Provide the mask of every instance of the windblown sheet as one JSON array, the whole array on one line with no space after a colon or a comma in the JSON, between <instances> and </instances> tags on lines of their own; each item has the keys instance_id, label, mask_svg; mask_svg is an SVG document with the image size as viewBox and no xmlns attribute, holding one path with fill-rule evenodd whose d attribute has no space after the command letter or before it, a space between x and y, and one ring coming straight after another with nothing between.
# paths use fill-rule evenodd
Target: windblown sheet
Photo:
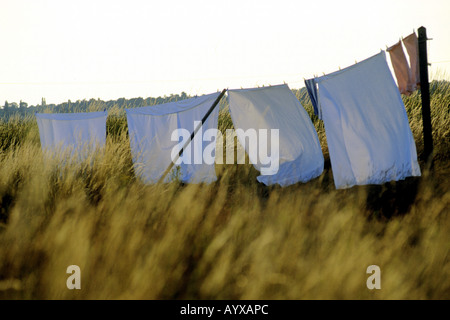
<instances>
[{"instance_id":1,"label":"windblown sheet","mask_svg":"<svg viewBox=\"0 0 450 320\"><path fill-rule=\"evenodd\" d=\"M409 95L414 91L412 78L411 69L406 58L403 48L402 44L400 41L386 50L389 52L392 64L397 81L399 91L403 94Z\"/></svg>"},{"instance_id":2,"label":"windblown sheet","mask_svg":"<svg viewBox=\"0 0 450 320\"><path fill-rule=\"evenodd\" d=\"M106 139L106 125L107 111L102 112L80 113L67 113L51 114L37 113L36 117L38 125L42 150L49 152L70 152L71 155L77 155L82 158L97 148L104 146Z\"/></svg>"},{"instance_id":3,"label":"windblown sheet","mask_svg":"<svg viewBox=\"0 0 450 320\"><path fill-rule=\"evenodd\" d=\"M322 119L320 112L320 110L318 104L318 97L315 79L309 79L304 81L305 82L305 86L306 88L312 104L314 112L314 114L318 116L319 119Z\"/></svg>"},{"instance_id":4,"label":"windblown sheet","mask_svg":"<svg viewBox=\"0 0 450 320\"><path fill-rule=\"evenodd\" d=\"M337 188L346 188L354 185L373 184L381 184L388 181L404 179L409 176L420 176L421 172L418 163L415 142L412 135L403 101L387 64L385 52L383 51L372 57L345 69L316 79L318 85L319 103L325 127L330 156L335 184Z\"/></svg>"},{"instance_id":5,"label":"windblown sheet","mask_svg":"<svg viewBox=\"0 0 450 320\"><path fill-rule=\"evenodd\" d=\"M131 148L135 170L145 183L157 183L174 158L173 155L178 153L182 146L190 137L196 126L196 121L200 121L221 93L211 94L175 102L146 107L126 109ZM183 182L198 183L204 182L209 183L216 180L215 165L204 161L203 154L207 146L215 142L203 141L202 135L207 129L217 128L219 108L216 107L183 153L180 164L175 165L172 170L165 178L165 183L174 179L179 179ZM185 133L185 136L179 134L181 129Z\"/></svg>"},{"instance_id":6,"label":"windblown sheet","mask_svg":"<svg viewBox=\"0 0 450 320\"><path fill-rule=\"evenodd\" d=\"M262 173L256 180L267 185L277 184L285 186L300 182L306 182L320 175L323 171L324 161L317 133L308 114L287 85L249 89L229 90L228 93L231 115L239 142L243 145L253 166ZM257 131L258 141L247 141L251 135L246 134L252 130ZM267 130L267 139L262 140L261 130ZM278 139L272 139L276 133L273 129L278 130ZM273 161L278 161L278 166L274 165ZM271 162L266 158L269 153Z\"/></svg>"},{"instance_id":7,"label":"windblown sheet","mask_svg":"<svg viewBox=\"0 0 450 320\"><path fill-rule=\"evenodd\" d=\"M408 53L411 72L411 76L412 76L410 85L412 90L416 90L420 85L420 72L418 51L418 39L414 31L413 33L403 39L402 41Z\"/></svg>"}]
</instances>

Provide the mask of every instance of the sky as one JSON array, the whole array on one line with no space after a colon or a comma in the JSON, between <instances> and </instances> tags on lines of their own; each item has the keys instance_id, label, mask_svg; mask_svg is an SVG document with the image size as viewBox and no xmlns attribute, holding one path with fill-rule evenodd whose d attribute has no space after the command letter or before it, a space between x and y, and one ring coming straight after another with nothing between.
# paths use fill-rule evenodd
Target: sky
<instances>
[{"instance_id":1,"label":"sky","mask_svg":"<svg viewBox=\"0 0 450 320\"><path fill-rule=\"evenodd\" d=\"M371 1L343 0L339 1L237 0L216 1L212 0L122 0L0 0L0 104L23 101L31 105L40 104L43 96L48 103L95 99L112 100L120 98L155 97L185 92L192 95L207 94L225 89L246 88L286 83L292 88L304 88L304 79L338 70L374 55L397 42L422 26L426 27L428 37L434 39L428 42L428 59L432 64L429 70L431 79L443 78L450 79L450 0L383 0Z\"/></svg>"}]
</instances>

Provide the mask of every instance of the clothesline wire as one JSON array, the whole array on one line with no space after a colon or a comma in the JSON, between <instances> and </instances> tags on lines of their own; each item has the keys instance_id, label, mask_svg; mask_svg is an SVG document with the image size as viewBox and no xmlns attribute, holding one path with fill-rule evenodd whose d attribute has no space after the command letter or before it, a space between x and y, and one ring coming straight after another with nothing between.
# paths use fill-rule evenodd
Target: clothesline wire
<instances>
[{"instance_id":1,"label":"clothesline wire","mask_svg":"<svg viewBox=\"0 0 450 320\"><path fill-rule=\"evenodd\" d=\"M229 79L227 78L212 78L208 79L196 79L174 80L158 80L136 81L121 81L99 82L0 82L0 86L3 85L46 85L50 86L65 85L114 85L147 84L158 82L179 82L200 81L223 80ZM291 81L283 80L277 81L276 85L281 83L288 84L292 84L303 83L304 81L303 77L297 75L298 80ZM261 77L255 76L253 77L240 77L239 79L255 79ZM270 82L265 83L258 86L271 85ZM269 77L275 77L273 76L266 76ZM261 78L260 82L263 81Z\"/></svg>"},{"instance_id":2,"label":"clothesline wire","mask_svg":"<svg viewBox=\"0 0 450 320\"><path fill-rule=\"evenodd\" d=\"M289 84L295 84L304 82L305 78L298 73L293 73L291 74L283 74L261 75L250 76L234 77L226 77L222 78L218 77L208 78L180 79L182 80L171 79L157 80L128 81L78 81L80 82L73 81L51 82L8 82L0 82L0 85L91 85L95 84L102 85L139 84L144 84L158 82L172 82L195 81L208 81L215 80L238 79L251 79L269 77L278 77L285 78L296 77L300 80L289 81ZM432 64L446 63L450 63L450 60L445 60L441 61L429 62ZM288 83L285 79L283 83ZM354 63L357 63L356 59ZM339 65L339 71L341 68Z\"/></svg>"},{"instance_id":3,"label":"clothesline wire","mask_svg":"<svg viewBox=\"0 0 450 320\"><path fill-rule=\"evenodd\" d=\"M174 79L153 80L131 81L73 81L51 82L40 81L32 82L0 82L0 85L74 85L103 84L107 85L122 84L143 84L157 82L172 82L195 81L206 81L215 80L238 79L251 79L269 77L281 77L279 78L288 77L302 77L297 73L295 74L283 74L261 75L252 76L232 77L222 77L205 78L183 79L178 80Z\"/></svg>"},{"instance_id":4,"label":"clothesline wire","mask_svg":"<svg viewBox=\"0 0 450 320\"><path fill-rule=\"evenodd\" d=\"M430 62L431 64L446 63L450 63L450 60L446 60L442 61Z\"/></svg>"}]
</instances>

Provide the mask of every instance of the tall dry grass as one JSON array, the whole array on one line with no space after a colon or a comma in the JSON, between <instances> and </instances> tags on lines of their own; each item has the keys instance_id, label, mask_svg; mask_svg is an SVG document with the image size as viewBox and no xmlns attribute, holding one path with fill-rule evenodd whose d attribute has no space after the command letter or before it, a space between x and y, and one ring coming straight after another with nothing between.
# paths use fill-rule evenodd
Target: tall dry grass
<instances>
[{"instance_id":1,"label":"tall dry grass","mask_svg":"<svg viewBox=\"0 0 450 320\"><path fill-rule=\"evenodd\" d=\"M314 181L284 188L262 186L256 182L257 173L251 165L217 165L218 182L208 185L182 185L176 182L164 185L145 185L134 176L123 109L110 112L106 145L103 151L80 163L74 159L47 159L41 152L37 126L33 118L13 119L0 125L0 298L15 299L450 299L450 218L448 213L450 200L449 177L449 114L450 92L448 83L442 82L432 91L433 135L435 143L435 166L433 171L423 170L423 177L376 186L362 186L344 190L335 190L330 167ZM404 98L419 154L423 151L420 96L416 94ZM381 290L368 290L366 269L370 264L381 267ZM81 270L81 290L67 290L68 265L78 265ZM326 159L328 155L323 125L313 117ZM232 126L229 115L223 110L219 116L219 127L222 131ZM302 103L311 115L312 107L305 98Z\"/></svg>"}]
</instances>

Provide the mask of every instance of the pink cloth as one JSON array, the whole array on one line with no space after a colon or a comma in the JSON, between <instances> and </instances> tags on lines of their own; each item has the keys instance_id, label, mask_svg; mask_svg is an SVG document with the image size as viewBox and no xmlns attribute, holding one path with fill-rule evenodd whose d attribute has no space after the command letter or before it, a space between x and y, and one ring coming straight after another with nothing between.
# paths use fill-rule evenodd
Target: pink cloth
<instances>
[{"instance_id":1,"label":"pink cloth","mask_svg":"<svg viewBox=\"0 0 450 320\"><path fill-rule=\"evenodd\" d=\"M386 50L389 52L389 53L396 78L400 93L407 95L410 95L413 90L411 85L412 81L411 70L410 68L404 52L403 47L400 41Z\"/></svg>"},{"instance_id":2,"label":"pink cloth","mask_svg":"<svg viewBox=\"0 0 450 320\"><path fill-rule=\"evenodd\" d=\"M413 90L417 89L420 85L420 71L419 67L418 46L418 39L415 33L412 34L403 39L403 43L406 49L409 56L410 65L411 73L411 86Z\"/></svg>"}]
</instances>

